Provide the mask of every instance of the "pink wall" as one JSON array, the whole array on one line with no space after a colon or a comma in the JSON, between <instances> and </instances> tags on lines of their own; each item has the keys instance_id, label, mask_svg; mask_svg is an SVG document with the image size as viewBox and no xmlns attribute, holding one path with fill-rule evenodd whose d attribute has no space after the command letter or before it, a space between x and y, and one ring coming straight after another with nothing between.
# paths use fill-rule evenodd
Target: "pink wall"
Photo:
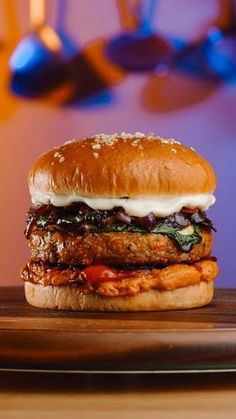
<instances>
[{"instance_id":1,"label":"pink wall","mask_svg":"<svg viewBox=\"0 0 236 419\"><path fill-rule=\"evenodd\" d=\"M20 266L27 258L29 254L26 241L23 235L25 214L29 204L27 185L27 172L32 162L41 152L70 138L81 137L101 132L131 131L152 132L169 137L174 137L195 148L210 160L218 175L217 205L209 212L218 230L215 236L214 254L218 257L221 269L218 286L234 286L234 277L236 273L235 241L236 229L236 201L234 192L236 177L235 159L236 153L236 89L235 85L212 86L207 83L174 72L160 80L155 75L145 74L133 74L122 78L122 74L109 63L107 65L112 82L111 92L113 100L109 103L91 107L82 106L71 108L55 107L44 102L16 99L6 92L7 62L9 54L17 40L17 23L20 36L26 32L28 27L27 0L7 0L1 2L0 13L0 22L3 44L0 50L0 152L1 159L0 170L0 188L1 192L0 205L1 224L0 245L1 284L19 284L18 272ZM87 47L87 43L99 42L99 38L109 37L120 30L115 0L67 0L68 11L66 20L68 29L80 48ZM162 31L171 35L189 38L198 35L217 14L217 2L213 0L162 0L155 24ZM54 22L56 1L48 0L50 22ZM9 11L10 4L15 5L16 22L14 22L14 11ZM6 5L11 16L10 21L6 21ZM15 26L13 31L8 30L10 25Z\"/></svg>"}]
</instances>

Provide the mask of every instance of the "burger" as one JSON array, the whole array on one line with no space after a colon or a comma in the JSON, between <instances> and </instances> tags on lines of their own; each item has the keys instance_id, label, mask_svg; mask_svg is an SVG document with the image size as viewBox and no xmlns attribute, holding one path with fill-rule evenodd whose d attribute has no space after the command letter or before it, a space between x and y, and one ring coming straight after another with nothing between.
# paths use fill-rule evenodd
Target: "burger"
<instances>
[{"instance_id":1,"label":"burger","mask_svg":"<svg viewBox=\"0 0 236 419\"><path fill-rule=\"evenodd\" d=\"M153 135L120 133L111 135L102 134L80 140L72 140L41 155L34 164L29 174L29 187L32 200L32 205L27 215L25 234L29 242L31 257L28 263L22 268L21 277L25 284L25 293L27 301L34 306L62 310L113 311L140 311L185 309L207 305L212 299L215 279L218 272L217 259L211 256L213 225L204 212L216 201L213 194L216 186L216 177L210 164L194 150L173 139L167 139Z\"/></svg>"}]
</instances>

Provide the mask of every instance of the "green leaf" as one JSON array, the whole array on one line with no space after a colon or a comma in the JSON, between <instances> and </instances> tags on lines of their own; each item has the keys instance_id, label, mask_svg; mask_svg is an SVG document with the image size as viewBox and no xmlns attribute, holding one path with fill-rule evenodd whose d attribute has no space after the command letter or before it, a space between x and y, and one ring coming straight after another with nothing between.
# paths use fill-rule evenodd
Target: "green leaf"
<instances>
[{"instance_id":1,"label":"green leaf","mask_svg":"<svg viewBox=\"0 0 236 419\"><path fill-rule=\"evenodd\" d=\"M113 224L111 225L100 227L98 229L99 232L121 232L125 231L125 232L144 233L148 233L146 232L148 231L143 228L135 225L117 224Z\"/></svg>"},{"instance_id":2,"label":"green leaf","mask_svg":"<svg viewBox=\"0 0 236 419\"><path fill-rule=\"evenodd\" d=\"M189 252L195 244L200 243L202 239L200 233L200 229L198 226L192 225L186 228L193 227L192 228L192 234L183 234L183 232L187 228L182 229L178 229L174 227L167 224L160 224L151 232L153 232L161 234L165 234L169 237L170 237L177 241L182 250L186 252Z\"/></svg>"}]
</instances>

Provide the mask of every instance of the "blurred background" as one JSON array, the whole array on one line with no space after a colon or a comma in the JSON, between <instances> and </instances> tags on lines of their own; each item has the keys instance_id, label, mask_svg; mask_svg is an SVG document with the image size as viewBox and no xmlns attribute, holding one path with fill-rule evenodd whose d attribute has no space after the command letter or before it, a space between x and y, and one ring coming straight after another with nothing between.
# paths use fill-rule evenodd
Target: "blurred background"
<instances>
[{"instance_id":1,"label":"blurred background","mask_svg":"<svg viewBox=\"0 0 236 419\"><path fill-rule=\"evenodd\" d=\"M187 145L192 146L209 160L215 169L218 178L217 203L208 213L218 231L214 235L214 252L220 263L220 274L216 283L217 287L234 287L236 274L235 238L236 234L236 186L236 9L234 0L119 0L0 0L0 186L1 190L0 207L1 222L0 245L0 264L1 268L0 285L19 285L19 268L27 259L29 254L26 241L23 234L26 211L30 204L27 183L28 170L34 160L40 153L71 138L89 136L97 133L132 132L151 132L180 140Z\"/></svg>"}]
</instances>

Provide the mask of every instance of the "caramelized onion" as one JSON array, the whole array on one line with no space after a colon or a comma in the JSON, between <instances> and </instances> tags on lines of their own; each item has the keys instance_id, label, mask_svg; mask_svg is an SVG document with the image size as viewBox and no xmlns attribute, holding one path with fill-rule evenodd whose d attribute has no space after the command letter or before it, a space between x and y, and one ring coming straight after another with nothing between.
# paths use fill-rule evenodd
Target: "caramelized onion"
<instances>
[{"instance_id":1,"label":"caramelized onion","mask_svg":"<svg viewBox=\"0 0 236 419\"><path fill-rule=\"evenodd\" d=\"M153 213L149 213L147 216L143 217L135 217L135 221L134 219L135 224L136 224L146 229L150 230L154 228L156 228L155 227L157 223L157 218Z\"/></svg>"},{"instance_id":2,"label":"caramelized onion","mask_svg":"<svg viewBox=\"0 0 236 419\"><path fill-rule=\"evenodd\" d=\"M116 220L117 220L125 224L130 224L132 219L131 218L131 217L124 213L126 212L122 211L118 211L115 216Z\"/></svg>"},{"instance_id":3,"label":"caramelized onion","mask_svg":"<svg viewBox=\"0 0 236 419\"><path fill-rule=\"evenodd\" d=\"M35 226L38 228L61 229L73 233L92 231L103 231L114 226L121 229L120 231L134 231L139 229L150 232L156 228L160 222L178 229L186 227L191 224L196 225L201 225L215 230L211 222L203 212L195 208L193 209L184 208L180 211L164 218L157 218L152 212L144 217L132 217L125 213L124 208L118 207L108 210L95 210L83 203L74 203L66 207L56 207L51 204L38 207L34 207L30 209L27 215L25 234L28 240Z\"/></svg>"}]
</instances>

